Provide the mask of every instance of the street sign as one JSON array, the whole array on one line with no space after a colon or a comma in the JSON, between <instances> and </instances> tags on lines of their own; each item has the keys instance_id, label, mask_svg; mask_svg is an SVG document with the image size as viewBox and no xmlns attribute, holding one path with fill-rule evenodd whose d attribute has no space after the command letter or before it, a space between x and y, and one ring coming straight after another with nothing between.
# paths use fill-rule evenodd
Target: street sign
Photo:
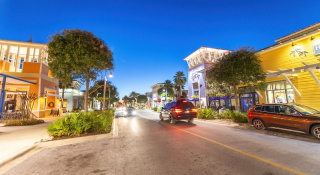
<instances>
[{"instance_id":1,"label":"street sign","mask_svg":"<svg viewBox=\"0 0 320 175\"><path fill-rule=\"evenodd\" d=\"M160 97L158 100L159 104L161 101Z\"/></svg>"}]
</instances>

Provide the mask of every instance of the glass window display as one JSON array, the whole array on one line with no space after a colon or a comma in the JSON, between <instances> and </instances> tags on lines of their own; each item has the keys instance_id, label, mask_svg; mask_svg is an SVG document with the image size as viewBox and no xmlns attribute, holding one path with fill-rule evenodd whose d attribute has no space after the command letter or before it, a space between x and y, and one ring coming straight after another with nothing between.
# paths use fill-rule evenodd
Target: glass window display
<instances>
[{"instance_id":1,"label":"glass window display","mask_svg":"<svg viewBox=\"0 0 320 175\"><path fill-rule=\"evenodd\" d=\"M267 103L295 103L294 91L293 90L289 83L288 83L285 81L280 81L276 82L272 82L268 83L267 92L266 90Z\"/></svg>"}]
</instances>

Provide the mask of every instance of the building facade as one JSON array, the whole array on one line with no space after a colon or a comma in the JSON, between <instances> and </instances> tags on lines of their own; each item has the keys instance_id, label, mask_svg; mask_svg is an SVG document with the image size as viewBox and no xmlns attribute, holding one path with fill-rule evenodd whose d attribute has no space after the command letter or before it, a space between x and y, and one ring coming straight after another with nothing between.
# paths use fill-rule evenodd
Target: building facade
<instances>
[{"instance_id":1,"label":"building facade","mask_svg":"<svg viewBox=\"0 0 320 175\"><path fill-rule=\"evenodd\" d=\"M262 62L263 69L267 73L267 77L266 81L268 85L266 92L259 91L263 95L259 99L260 103L298 103L320 110L320 80L319 82L320 74L320 22L290 34L276 40L276 44L260 50L258 53Z\"/></svg>"},{"instance_id":2,"label":"building facade","mask_svg":"<svg viewBox=\"0 0 320 175\"><path fill-rule=\"evenodd\" d=\"M213 65L214 63L219 61L225 55L231 52L230 50L220 49L210 47L206 47L202 46L184 59L187 63L189 68L188 69L188 98L193 99L193 96L198 96L200 100L202 105L205 107L207 106L208 100L206 93L206 88L205 73L205 69Z\"/></svg>"},{"instance_id":3,"label":"building facade","mask_svg":"<svg viewBox=\"0 0 320 175\"><path fill-rule=\"evenodd\" d=\"M13 112L20 109L21 94L25 94L36 93L39 98L35 100L32 112L36 117L45 117L45 115L50 115L51 109L56 109L60 106L58 98L59 98L59 87L58 80L52 76L47 63L47 48L46 44L34 43L31 41L27 42L7 40L0 40L0 73L32 82L33 83L27 84L12 83L5 86L5 99L3 108L3 112Z\"/></svg>"}]
</instances>

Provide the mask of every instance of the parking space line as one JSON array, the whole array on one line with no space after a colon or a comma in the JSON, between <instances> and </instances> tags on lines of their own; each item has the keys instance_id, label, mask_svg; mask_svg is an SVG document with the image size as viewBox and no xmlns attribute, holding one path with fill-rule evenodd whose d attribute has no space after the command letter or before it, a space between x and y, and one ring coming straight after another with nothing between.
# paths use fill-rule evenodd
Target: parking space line
<instances>
[{"instance_id":1,"label":"parking space line","mask_svg":"<svg viewBox=\"0 0 320 175\"><path fill-rule=\"evenodd\" d=\"M229 146L218 142L202 136L196 134L174 126L168 124L163 122L159 121L159 123L166 125L179 130L186 133L190 134L203 139L219 145L224 147L235 151L248 156L259 160L269 164L288 171L298 175L305 175L305 174L295 170L289 168L276 163L270 161L259 157L248 153L235 148ZM143 116L139 114L137 114L143 118L154 121L156 121L156 120Z\"/></svg>"}]
</instances>

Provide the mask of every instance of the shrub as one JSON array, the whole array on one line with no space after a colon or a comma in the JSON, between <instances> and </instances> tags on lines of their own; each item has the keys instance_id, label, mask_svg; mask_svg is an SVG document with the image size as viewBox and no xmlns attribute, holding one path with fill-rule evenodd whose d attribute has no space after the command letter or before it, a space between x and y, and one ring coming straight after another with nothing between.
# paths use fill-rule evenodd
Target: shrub
<instances>
[{"instance_id":1,"label":"shrub","mask_svg":"<svg viewBox=\"0 0 320 175\"><path fill-rule=\"evenodd\" d=\"M159 113L161 109L162 108L157 108L157 112Z\"/></svg>"},{"instance_id":2,"label":"shrub","mask_svg":"<svg viewBox=\"0 0 320 175\"><path fill-rule=\"evenodd\" d=\"M41 123L43 123L43 120L35 119L36 118L32 118L24 120L21 119L7 120L3 123L7 126L18 126L29 125L33 125Z\"/></svg>"},{"instance_id":3,"label":"shrub","mask_svg":"<svg viewBox=\"0 0 320 175\"><path fill-rule=\"evenodd\" d=\"M73 113L62 118L60 118L56 121L51 124L47 127L47 131L50 136L57 137L63 136L78 135L89 132L93 132L108 133L111 131L111 126L113 119L114 114L113 110L107 110L102 112L100 111L91 111L86 114L82 112L77 113Z\"/></svg>"},{"instance_id":4,"label":"shrub","mask_svg":"<svg viewBox=\"0 0 320 175\"><path fill-rule=\"evenodd\" d=\"M239 111L235 111L231 113L231 119L236 122L245 123L249 122L248 121L248 117L247 113L237 112Z\"/></svg>"},{"instance_id":5,"label":"shrub","mask_svg":"<svg viewBox=\"0 0 320 175\"><path fill-rule=\"evenodd\" d=\"M157 111L157 107L154 107L153 110L156 111Z\"/></svg>"},{"instance_id":6,"label":"shrub","mask_svg":"<svg viewBox=\"0 0 320 175\"><path fill-rule=\"evenodd\" d=\"M228 109L226 109L225 113L219 114L217 114L217 118L220 119L231 119L232 111Z\"/></svg>"},{"instance_id":7,"label":"shrub","mask_svg":"<svg viewBox=\"0 0 320 175\"><path fill-rule=\"evenodd\" d=\"M216 111L211 109L212 108L207 108L209 109L203 109L198 111L197 116L197 118L202 119L214 119L214 118L216 115Z\"/></svg>"}]
</instances>

